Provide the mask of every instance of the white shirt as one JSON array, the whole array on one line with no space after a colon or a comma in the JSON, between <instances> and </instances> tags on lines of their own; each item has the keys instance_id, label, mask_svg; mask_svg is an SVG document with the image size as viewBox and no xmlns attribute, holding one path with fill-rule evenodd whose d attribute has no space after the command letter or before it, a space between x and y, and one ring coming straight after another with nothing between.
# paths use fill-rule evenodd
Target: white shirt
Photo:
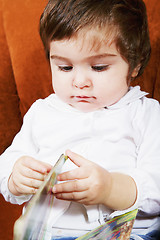
<instances>
[{"instance_id":1,"label":"white shirt","mask_svg":"<svg viewBox=\"0 0 160 240\"><path fill-rule=\"evenodd\" d=\"M60 100L55 94L51 94L48 98L37 100L31 107L25 116L21 130L14 139L12 144L0 157L0 191L6 200L16 204L21 204L29 200L31 196L15 196L10 193L7 186L8 178L11 173L15 161L20 157L26 155L34 157L35 159L47 162L53 165L61 154L65 152L66 149L70 149L75 152L92 161L97 163L109 171L114 172L120 172L130 175L134 180L137 186L138 192L137 199L134 205L130 208L123 211L113 211L101 205L95 206L83 206L87 215L87 222L82 218L78 225L79 229L89 230L103 223L105 218L113 217L137 208L140 210L134 226L135 231L139 233L146 233L153 229L156 229L159 223L158 216L160 213L160 107L158 101L151 99L145 98L146 93L141 91L138 86L131 89L121 100L110 107L87 113L84 113L68 105ZM49 218L48 223L49 227L55 226L61 219L63 220L65 216L69 217L68 211L70 203L66 201L61 201L56 199L54 209ZM67 160L62 171L66 171L75 168L74 164Z\"/></svg>"}]
</instances>

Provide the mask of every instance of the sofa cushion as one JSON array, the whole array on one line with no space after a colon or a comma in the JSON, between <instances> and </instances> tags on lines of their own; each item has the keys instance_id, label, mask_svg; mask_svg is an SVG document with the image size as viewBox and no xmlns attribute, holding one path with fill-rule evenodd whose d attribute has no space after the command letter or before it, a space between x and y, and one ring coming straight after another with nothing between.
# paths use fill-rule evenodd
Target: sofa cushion
<instances>
[{"instance_id":1,"label":"sofa cushion","mask_svg":"<svg viewBox=\"0 0 160 240\"><path fill-rule=\"evenodd\" d=\"M40 15L43 9L47 2L47 0L43 1L35 1L29 0L25 1L19 0L14 1L10 0L1 0L3 4L3 19L6 37L12 63L17 90L20 100L20 108L22 116L24 115L30 106L35 100L39 98L43 98L49 95L52 91L51 81L50 68L43 49L42 43L39 36L39 21Z\"/></svg>"},{"instance_id":2,"label":"sofa cushion","mask_svg":"<svg viewBox=\"0 0 160 240\"><path fill-rule=\"evenodd\" d=\"M143 0L146 4L148 16L148 20L150 36L152 51L150 60L142 76L134 81L131 85L140 85L142 89L143 90L149 93L148 97L152 97L160 101L160 74L159 70L160 62L160 33L159 29L160 23L160 1L158 0Z\"/></svg>"},{"instance_id":3,"label":"sofa cushion","mask_svg":"<svg viewBox=\"0 0 160 240\"><path fill-rule=\"evenodd\" d=\"M2 153L6 148L6 147L10 145L13 138L15 134L19 131L22 121L22 120L19 108L19 95L18 97L13 71L9 52L4 31L2 18L1 1L0 4L0 46L4 46L0 48L0 64L1 62L0 69L0 153Z\"/></svg>"}]
</instances>

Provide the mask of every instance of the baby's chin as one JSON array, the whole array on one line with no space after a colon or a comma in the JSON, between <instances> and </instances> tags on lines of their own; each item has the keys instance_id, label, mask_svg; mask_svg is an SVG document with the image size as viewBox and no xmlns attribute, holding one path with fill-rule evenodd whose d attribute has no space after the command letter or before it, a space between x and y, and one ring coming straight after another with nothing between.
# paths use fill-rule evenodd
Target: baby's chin
<instances>
[{"instance_id":1,"label":"baby's chin","mask_svg":"<svg viewBox=\"0 0 160 240\"><path fill-rule=\"evenodd\" d=\"M70 106L82 112L87 113L99 110L104 108L106 106L103 107L94 105L94 104L89 103L85 102L86 103L83 102L81 102L77 104L69 104Z\"/></svg>"}]
</instances>

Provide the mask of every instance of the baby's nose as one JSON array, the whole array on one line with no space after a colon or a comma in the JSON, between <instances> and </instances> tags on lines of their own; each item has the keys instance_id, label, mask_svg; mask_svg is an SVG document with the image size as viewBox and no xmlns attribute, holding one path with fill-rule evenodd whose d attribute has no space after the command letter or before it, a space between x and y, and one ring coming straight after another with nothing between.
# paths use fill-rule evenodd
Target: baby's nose
<instances>
[{"instance_id":1,"label":"baby's nose","mask_svg":"<svg viewBox=\"0 0 160 240\"><path fill-rule=\"evenodd\" d=\"M77 71L75 75L74 74L73 85L77 88L81 88L79 89L89 87L92 85L91 79L88 77L89 76L81 71Z\"/></svg>"}]
</instances>

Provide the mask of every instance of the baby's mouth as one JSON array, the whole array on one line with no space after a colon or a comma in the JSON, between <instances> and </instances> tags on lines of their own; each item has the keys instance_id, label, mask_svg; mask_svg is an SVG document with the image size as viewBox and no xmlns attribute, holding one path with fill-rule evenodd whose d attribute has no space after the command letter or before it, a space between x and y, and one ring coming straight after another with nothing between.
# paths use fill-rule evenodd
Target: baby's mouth
<instances>
[{"instance_id":1,"label":"baby's mouth","mask_svg":"<svg viewBox=\"0 0 160 240\"><path fill-rule=\"evenodd\" d=\"M77 96L73 96L72 99L73 97L76 101L81 102L90 102L94 100L95 99L97 99L93 96L79 95Z\"/></svg>"}]
</instances>

